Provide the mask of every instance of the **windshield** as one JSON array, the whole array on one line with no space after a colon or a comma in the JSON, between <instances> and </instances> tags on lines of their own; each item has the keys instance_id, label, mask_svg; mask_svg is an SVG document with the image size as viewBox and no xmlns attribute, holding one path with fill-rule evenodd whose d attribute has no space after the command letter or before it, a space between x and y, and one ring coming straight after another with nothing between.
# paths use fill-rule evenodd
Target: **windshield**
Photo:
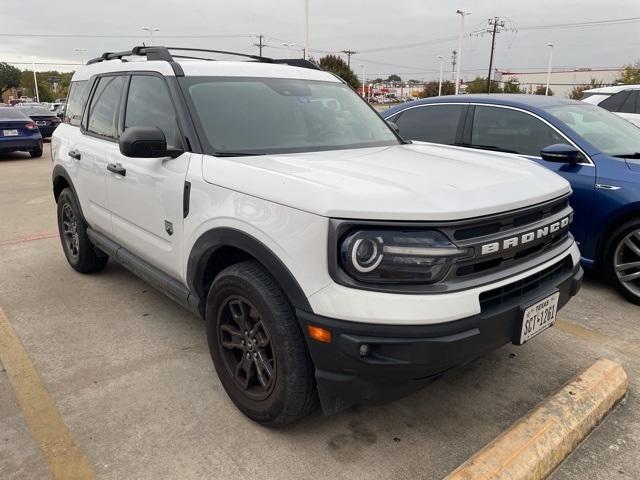
<instances>
[{"instance_id":1,"label":"windshield","mask_svg":"<svg viewBox=\"0 0 640 480\"><path fill-rule=\"evenodd\" d=\"M614 156L632 155L640 151L640 129L622 118L599 107L587 104L566 104L545 108L546 111L570 127L583 138L601 152L607 155Z\"/></svg>"},{"instance_id":2,"label":"windshield","mask_svg":"<svg viewBox=\"0 0 640 480\"><path fill-rule=\"evenodd\" d=\"M395 145L401 143L384 121L353 90L341 83L277 78L217 77L192 77L185 80L189 95L211 153L232 154L259 154L300 152Z\"/></svg>"}]
</instances>

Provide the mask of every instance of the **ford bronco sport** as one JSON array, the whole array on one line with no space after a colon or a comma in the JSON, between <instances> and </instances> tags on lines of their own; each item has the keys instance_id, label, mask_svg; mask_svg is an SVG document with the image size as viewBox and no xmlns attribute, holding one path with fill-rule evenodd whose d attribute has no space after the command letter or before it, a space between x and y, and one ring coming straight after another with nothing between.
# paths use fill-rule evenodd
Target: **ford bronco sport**
<instances>
[{"instance_id":1,"label":"ford bronco sport","mask_svg":"<svg viewBox=\"0 0 640 480\"><path fill-rule=\"evenodd\" d=\"M83 274L103 269L110 257L206 320L209 349L220 381L235 405L254 421L276 426L300 419L319 402L327 414L356 403L380 404L417 390L446 371L507 343L523 344L553 324L558 310L579 290L582 277L577 247L568 229L573 216L567 200L571 189L564 179L525 159L518 163L497 154L438 145L415 145L404 141L344 81L304 60L279 60L250 56L246 61L212 61L205 56L220 52L153 46L102 55L74 73L64 123L53 133L53 187L64 254L72 267Z\"/></svg>"}]
</instances>

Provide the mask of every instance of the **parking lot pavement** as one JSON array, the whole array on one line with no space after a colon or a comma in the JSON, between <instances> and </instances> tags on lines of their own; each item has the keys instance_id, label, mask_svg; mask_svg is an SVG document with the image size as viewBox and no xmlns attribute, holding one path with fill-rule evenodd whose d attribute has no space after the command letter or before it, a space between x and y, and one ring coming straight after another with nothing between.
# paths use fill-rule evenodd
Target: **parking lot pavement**
<instances>
[{"instance_id":1,"label":"parking lot pavement","mask_svg":"<svg viewBox=\"0 0 640 480\"><path fill-rule=\"evenodd\" d=\"M278 430L263 429L242 416L228 400L214 372L207 350L204 323L114 263L99 274L84 277L67 266L56 233L55 210L51 192L49 148L44 157L36 160L20 154L0 156L0 304L25 347L72 435L101 479L219 478L268 479L434 479L443 477L596 358L605 356L623 364L630 378L628 401L616 409L555 473L554 479L640 479L640 382L640 308L627 303L595 278L588 278L582 291L561 313L557 325L523 347L507 346L444 378L416 394L381 408L355 408L329 418L318 413L294 426ZM4 368L0 372L0 479L46 479L47 466L21 412Z\"/></svg>"}]
</instances>

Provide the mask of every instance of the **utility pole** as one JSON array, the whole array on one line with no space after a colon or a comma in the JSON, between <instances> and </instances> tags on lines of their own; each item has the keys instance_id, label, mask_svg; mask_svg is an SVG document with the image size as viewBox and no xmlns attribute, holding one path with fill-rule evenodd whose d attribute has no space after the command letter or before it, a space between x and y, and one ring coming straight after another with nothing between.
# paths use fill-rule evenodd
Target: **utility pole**
<instances>
[{"instance_id":1,"label":"utility pole","mask_svg":"<svg viewBox=\"0 0 640 480\"><path fill-rule=\"evenodd\" d=\"M348 66L350 69L350 61L351 55L354 55L358 53L359 52L354 51L347 49L349 50L343 50L342 53L345 53L347 56L347 60Z\"/></svg>"},{"instance_id":2,"label":"utility pole","mask_svg":"<svg viewBox=\"0 0 640 480\"><path fill-rule=\"evenodd\" d=\"M36 102L38 103L40 102L37 82L36 69L36 62L35 64L36 57L32 56L33 73L34 83L34 87L36 98Z\"/></svg>"},{"instance_id":3,"label":"utility pole","mask_svg":"<svg viewBox=\"0 0 640 480\"><path fill-rule=\"evenodd\" d=\"M457 51L453 49L451 58L452 58L451 62L452 68L452 80L455 80L455 75L457 60Z\"/></svg>"},{"instance_id":4,"label":"utility pole","mask_svg":"<svg viewBox=\"0 0 640 480\"><path fill-rule=\"evenodd\" d=\"M491 93L491 79L493 63L494 52L495 46L495 38L497 33L500 33L501 29L505 27L505 22L498 17L494 17L493 19L489 19L488 22L489 27L487 30L492 36L491 50L490 57L489 69L487 79L487 93Z\"/></svg>"},{"instance_id":5,"label":"utility pole","mask_svg":"<svg viewBox=\"0 0 640 480\"><path fill-rule=\"evenodd\" d=\"M464 31L464 22L465 16L471 15L471 12L466 12L460 9L456 11L456 14L460 15L460 29L459 36L458 55L458 59L456 73L456 79L455 92L456 96L459 92L460 82L460 74L462 58L462 54Z\"/></svg>"},{"instance_id":6,"label":"utility pole","mask_svg":"<svg viewBox=\"0 0 640 480\"><path fill-rule=\"evenodd\" d=\"M439 75L438 92L438 96L442 96L442 91L443 71L443 64L444 56L442 55L438 55L437 57L439 60L440 66Z\"/></svg>"},{"instance_id":7,"label":"utility pole","mask_svg":"<svg viewBox=\"0 0 640 480\"><path fill-rule=\"evenodd\" d=\"M549 57L547 73L546 85L545 92L545 96L548 96L549 90L550 79L552 67L552 63L553 53L554 43L547 43L547 46L550 48L549 53Z\"/></svg>"},{"instance_id":8,"label":"utility pole","mask_svg":"<svg viewBox=\"0 0 640 480\"><path fill-rule=\"evenodd\" d=\"M308 59L309 49L309 0L305 0L305 27L304 54L304 60Z\"/></svg>"},{"instance_id":9,"label":"utility pole","mask_svg":"<svg viewBox=\"0 0 640 480\"><path fill-rule=\"evenodd\" d=\"M264 46L266 46L263 42L263 37L265 37L261 34L259 35L258 36L258 43L254 43L254 47L255 46L259 47L259 56L262 57L262 51Z\"/></svg>"}]
</instances>

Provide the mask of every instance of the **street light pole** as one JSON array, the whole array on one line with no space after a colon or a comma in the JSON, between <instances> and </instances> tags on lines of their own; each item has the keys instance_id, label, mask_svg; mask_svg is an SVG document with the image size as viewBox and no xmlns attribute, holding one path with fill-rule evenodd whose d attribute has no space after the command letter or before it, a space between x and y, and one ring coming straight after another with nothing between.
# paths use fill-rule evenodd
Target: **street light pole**
<instances>
[{"instance_id":1,"label":"street light pole","mask_svg":"<svg viewBox=\"0 0 640 480\"><path fill-rule=\"evenodd\" d=\"M464 20L465 16L470 15L472 12L466 12L462 10L457 10L456 13L460 15L461 22L460 25L459 39L458 54L457 62L456 79L455 92L456 96L459 92L460 80L460 75L462 59L462 53L464 30Z\"/></svg>"},{"instance_id":2,"label":"street light pole","mask_svg":"<svg viewBox=\"0 0 640 480\"><path fill-rule=\"evenodd\" d=\"M33 73L34 81L34 86L36 98L36 102L39 103L39 94L37 82L36 70L36 66L35 61L36 57L32 56Z\"/></svg>"},{"instance_id":3,"label":"street light pole","mask_svg":"<svg viewBox=\"0 0 640 480\"><path fill-rule=\"evenodd\" d=\"M547 75L545 92L545 96L548 96L550 80L551 71L552 67L552 61L554 44L552 43L547 43L547 46L550 47L549 56Z\"/></svg>"},{"instance_id":4,"label":"street light pole","mask_svg":"<svg viewBox=\"0 0 640 480\"><path fill-rule=\"evenodd\" d=\"M150 39L149 41L150 45L153 45L153 34L154 32L158 32L160 29L157 27L152 27L146 26L141 29L150 33Z\"/></svg>"},{"instance_id":5,"label":"street light pole","mask_svg":"<svg viewBox=\"0 0 640 480\"><path fill-rule=\"evenodd\" d=\"M309 51L309 0L305 0L305 32L304 55L304 59L308 59Z\"/></svg>"},{"instance_id":6,"label":"street light pole","mask_svg":"<svg viewBox=\"0 0 640 480\"><path fill-rule=\"evenodd\" d=\"M83 48L75 48L74 51L78 52L80 56L82 66L83 64L84 66L84 60L83 53L87 51L87 49Z\"/></svg>"},{"instance_id":7,"label":"street light pole","mask_svg":"<svg viewBox=\"0 0 640 480\"><path fill-rule=\"evenodd\" d=\"M438 55L437 58L439 59L440 63L439 79L438 90L438 96L442 96L442 91L443 71L443 62L444 56L442 55Z\"/></svg>"},{"instance_id":8,"label":"street light pole","mask_svg":"<svg viewBox=\"0 0 640 480\"><path fill-rule=\"evenodd\" d=\"M366 101L366 85L365 68L363 64L359 64L359 65L362 69L362 96Z\"/></svg>"}]
</instances>

